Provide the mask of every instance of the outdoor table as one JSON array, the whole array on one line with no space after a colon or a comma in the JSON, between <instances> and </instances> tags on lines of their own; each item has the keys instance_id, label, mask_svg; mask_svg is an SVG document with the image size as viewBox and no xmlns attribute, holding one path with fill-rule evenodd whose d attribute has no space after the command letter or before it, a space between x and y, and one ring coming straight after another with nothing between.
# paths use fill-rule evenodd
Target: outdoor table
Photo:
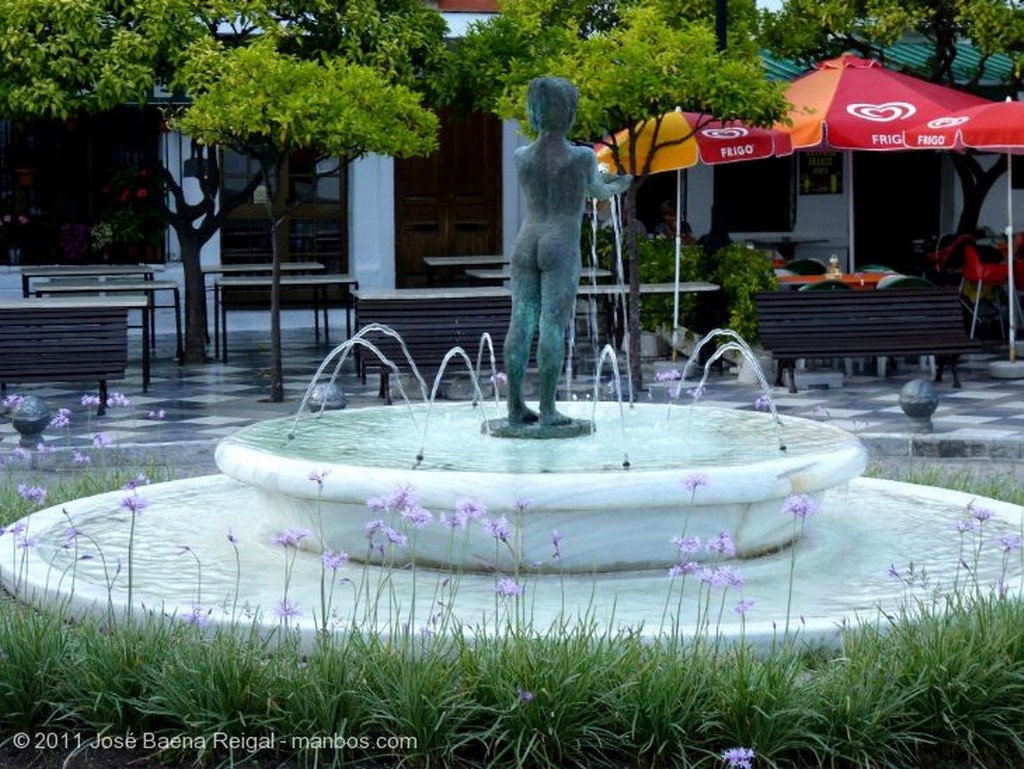
<instances>
[{"instance_id":1,"label":"outdoor table","mask_svg":"<svg viewBox=\"0 0 1024 769\"><path fill-rule=\"evenodd\" d=\"M893 273L869 272L861 272L859 273L843 273L838 276L824 275L780 275L776 277L780 287L799 287L805 285L820 283L831 280L838 281L858 290L867 290L874 289L877 283L883 278Z\"/></svg>"},{"instance_id":2,"label":"outdoor table","mask_svg":"<svg viewBox=\"0 0 1024 769\"><path fill-rule=\"evenodd\" d=\"M506 281L511 279L511 268L507 265L500 268L472 268L464 271L467 276L476 280L489 281ZM581 281L588 280L593 280L611 277L613 273L609 270L602 268L585 268L581 274Z\"/></svg>"},{"instance_id":3,"label":"outdoor table","mask_svg":"<svg viewBox=\"0 0 1024 769\"><path fill-rule=\"evenodd\" d=\"M507 264L507 258L502 255L487 254L488 255L438 256L429 256L422 258L427 270L428 280L431 286L435 285L438 269L450 269L462 267L484 267Z\"/></svg>"},{"instance_id":4,"label":"outdoor table","mask_svg":"<svg viewBox=\"0 0 1024 769\"><path fill-rule=\"evenodd\" d=\"M333 286L346 287L348 295L344 303L346 314L346 325L347 335L351 337L351 312L354 302L354 292L358 287L358 281L355 276L348 274L322 274L294 275L290 274L281 276L279 285L286 287L309 288L313 290L314 300L313 304L315 337L319 341L320 331L320 313L322 309L325 342L329 343L329 331L327 289ZM226 364L228 359L227 344L227 306L224 300L224 289L253 288L269 288L272 284L272 278L269 274L259 276L227 276L216 279L214 283L215 323L215 350Z\"/></svg>"},{"instance_id":5,"label":"outdoor table","mask_svg":"<svg viewBox=\"0 0 1024 769\"><path fill-rule=\"evenodd\" d=\"M22 282L22 294L25 298L32 296L31 281L35 278L88 278L100 280L108 278L121 278L136 277L146 280L153 280L155 269L152 265L142 264L91 264L89 265L36 265L22 266L20 270Z\"/></svg>"}]
</instances>

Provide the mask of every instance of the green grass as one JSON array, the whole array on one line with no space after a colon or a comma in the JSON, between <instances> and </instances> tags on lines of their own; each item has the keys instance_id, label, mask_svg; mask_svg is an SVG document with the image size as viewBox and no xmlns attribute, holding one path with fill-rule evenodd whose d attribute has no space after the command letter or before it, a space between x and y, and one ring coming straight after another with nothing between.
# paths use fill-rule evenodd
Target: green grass
<instances>
[{"instance_id":1,"label":"green grass","mask_svg":"<svg viewBox=\"0 0 1024 769\"><path fill-rule=\"evenodd\" d=\"M307 649L282 627L270 634L246 625L212 631L144 615L113 625L105 614L74 621L57 611L40 612L13 602L0 604L0 742L22 731L64 730L85 735L134 733L162 739L161 757L213 765L244 765L250 753L286 766L378 765L477 767L724 767L723 750L741 746L755 749L754 767L1017 767L1024 756L1024 603L983 593L966 582L963 590L878 622L845 629L838 651L781 642L768 654L742 644L621 632L582 619L542 633L523 621L509 622L503 632L482 637L471 629L447 625L432 637L396 628L387 636L327 635ZM46 505L119 487L138 471L100 468L64 475L7 463L0 481L0 507L4 524L22 517L35 507L17 492L18 483L49 484ZM901 478L1022 503L1024 488L1011 477L943 476L923 463ZM154 478L168 478L170 472L147 468Z\"/></svg>"}]
</instances>

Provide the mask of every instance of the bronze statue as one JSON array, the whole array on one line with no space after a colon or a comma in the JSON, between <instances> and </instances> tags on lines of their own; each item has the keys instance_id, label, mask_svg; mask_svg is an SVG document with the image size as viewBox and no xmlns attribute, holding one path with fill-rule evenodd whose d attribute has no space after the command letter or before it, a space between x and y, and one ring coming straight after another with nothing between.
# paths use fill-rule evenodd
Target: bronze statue
<instances>
[{"instance_id":1,"label":"bronze statue","mask_svg":"<svg viewBox=\"0 0 1024 769\"><path fill-rule=\"evenodd\" d=\"M581 268L580 236L585 202L588 198L605 199L626 191L633 177L626 175L607 178L599 174L595 155L589 148L571 144L566 138L575 121L578 95L574 86L563 78L539 77L528 83L527 114L529 125L539 134L533 142L515 153L517 175L525 195L527 207L526 217L516 239L511 260L512 317L503 349L508 386L508 421L511 426L538 423L542 427L568 425L573 421L555 409L555 394L564 359L566 329L572 320ZM537 354L540 384L539 414L528 409L523 399L522 386L534 332L538 333Z\"/></svg>"}]
</instances>

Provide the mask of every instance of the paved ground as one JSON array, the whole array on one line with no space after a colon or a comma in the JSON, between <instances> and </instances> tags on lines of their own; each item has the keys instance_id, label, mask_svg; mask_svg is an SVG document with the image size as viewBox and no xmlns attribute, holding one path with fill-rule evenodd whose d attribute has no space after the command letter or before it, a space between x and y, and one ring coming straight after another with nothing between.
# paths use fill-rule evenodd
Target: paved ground
<instances>
[{"instance_id":1,"label":"paved ground","mask_svg":"<svg viewBox=\"0 0 1024 769\"><path fill-rule=\"evenodd\" d=\"M315 342L311 330L285 329L285 403L267 403L268 380L265 334L254 331L233 331L231 362L179 367L173 359L173 339L159 337L150 390L143 394L138 366L131 364L127 378L109 385L128 399L128 406L111 405L104 417L95 417L95 406L82 406L82 395L96 393L95 385L84 383L8 386L8 393L33 394L42 397L52 410L70 408L70 425L63 429L48 428L44 435L48 446L72 448L90 447L96 435L103 433L114 446L173 462L182 475L213 472L212 451L218 439L253 421L294 414L309 381L329 349ZM954 390L948 380L935 386L940 399L931 434L915 429L898 404L901 389L909 380L929 377L916 363L899 363L896 371L881 379L867 366L837 387L808 387L792 395L783 388L772 388L771 395L780 413L830 421L860 435L875 458L897 459L911 456L1006 463L1024 462L1024 380L1000 380L989 377L987 363L1006 354L995 348L990 352L969 357L961 362L962 389ZM709 377L704 402L729 408L752 409L761 389L728 372L718 370ZM350 359L339 380L351 408L378 404L376 375L361 383ZM637 400L664 400L675 382L657 382L651 368L644 377L651 390L639 394ZM18 444L19 436L7 418L0 419L0 457ZM579 397L589 397L592 385L578 387ZM837 380L836 372L826 372L818 378ZM579 372L593 367L577 364Z\"/></svg>"}]
</instances>

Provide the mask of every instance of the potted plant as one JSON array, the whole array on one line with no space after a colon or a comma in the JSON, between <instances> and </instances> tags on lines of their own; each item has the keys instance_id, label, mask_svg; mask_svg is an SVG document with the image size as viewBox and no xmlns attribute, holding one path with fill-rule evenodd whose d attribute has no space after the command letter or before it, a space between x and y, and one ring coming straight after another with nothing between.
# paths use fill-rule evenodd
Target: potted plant
<instances>
[{"instance_id":1,"label":"potted plant","mask_svg":"<svg viewBox=\"0 0 1024 769\"><path fill-rule=\"evenodd\" d=\"M126 261L137 262L145 258L148 262L155 259L155 250L162 244L166 226L165 220L156 202L161 190L156 178L144 168L133 167L116 171L101 191L103 210L97 226L103 225L101 229L93 228L94 250L108 248Z\"/></svg>"}]
</instances>

